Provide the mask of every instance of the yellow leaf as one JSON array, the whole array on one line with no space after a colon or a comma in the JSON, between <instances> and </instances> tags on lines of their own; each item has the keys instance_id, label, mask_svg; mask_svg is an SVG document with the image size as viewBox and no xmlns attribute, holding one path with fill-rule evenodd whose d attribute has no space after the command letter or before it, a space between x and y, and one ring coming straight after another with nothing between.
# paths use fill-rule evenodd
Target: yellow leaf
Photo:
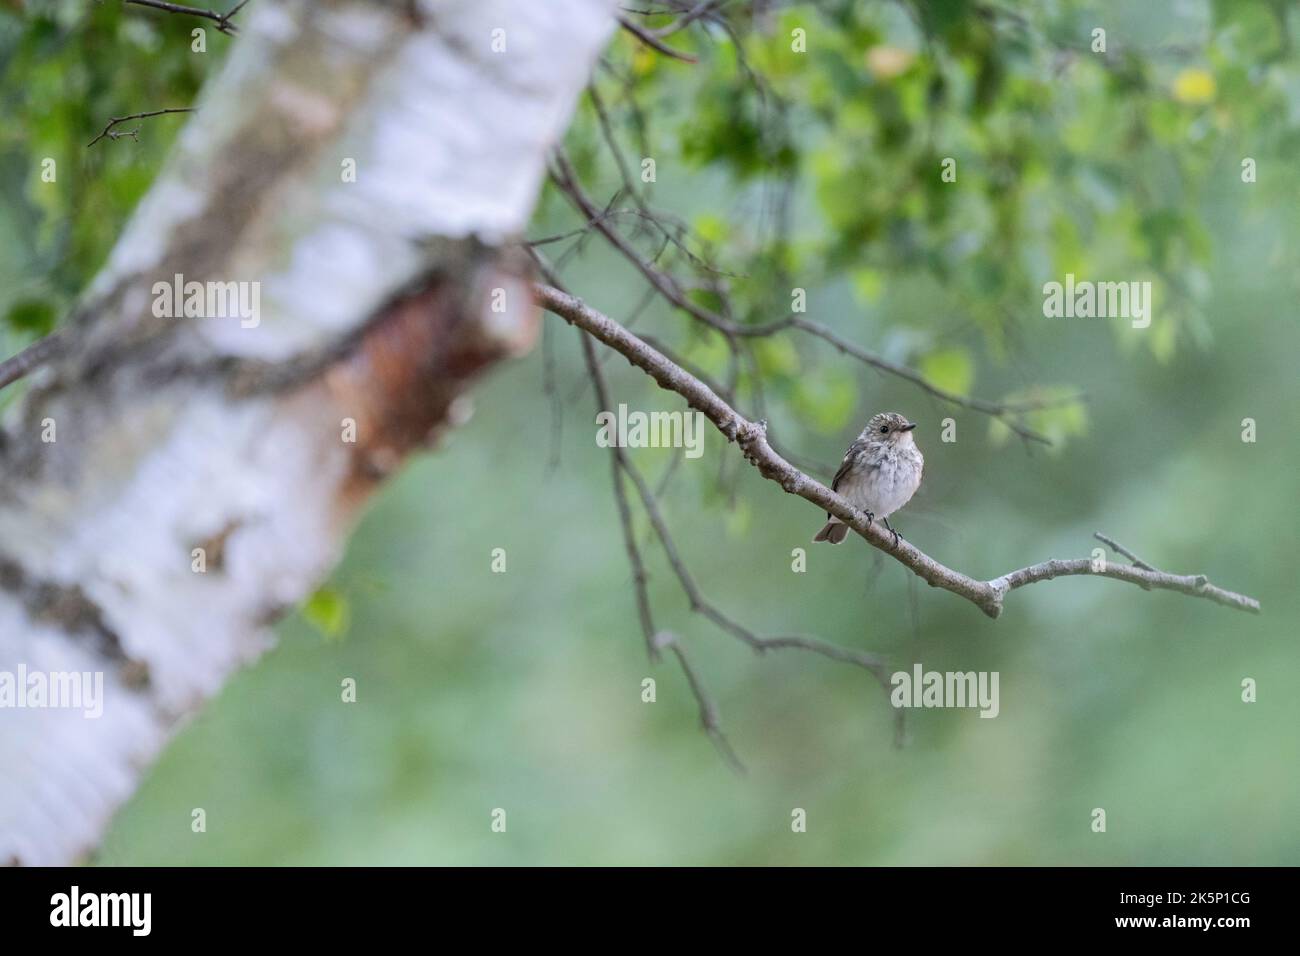
<instances>
[{"instance_id":1,"label":"yellow leaf","mask_svg":"<svg viewBox=\"0 0 1300 956\"><path fill-rule=\"evenodd\" d=\"M645 76L653 72L657 64L657 53L642 45L638 45L634 50L632 56L632 72L638 76Z\"/></svg>"},{"instance_id":2,"label":"yellow leaf","mask_svg":"<svg viewBox=\"0 0 1300 956\"><path fill-rule=\"evenodd\" d=\"M1181 71L1175 79L1173 86L1173 97L1181 103L1194 105L1207 103L1213 101L1216 91L1216 83L1212 74L1204 69L1190 68Z\"/></svg>"}]
</instances>

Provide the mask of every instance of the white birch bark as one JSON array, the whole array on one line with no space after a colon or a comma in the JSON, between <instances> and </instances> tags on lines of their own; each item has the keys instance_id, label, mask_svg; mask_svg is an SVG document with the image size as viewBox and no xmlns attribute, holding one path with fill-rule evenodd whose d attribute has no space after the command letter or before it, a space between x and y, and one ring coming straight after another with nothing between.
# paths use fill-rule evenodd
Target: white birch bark
<instances>
[{"instance_id":1,"label":"white birch bark","mask_svg":"<svg viewBox=\"0 0 1300 956\"><path fill-rule=\"evenodd\" d=\"M0 439L0 672L101 672L104 676L103 715L94 720L73 709L0 707L0 863L67 864L93 850L114 810L129 797L176 725L268 646L273 619L308 595L336 561L357 508L404 454L455 421L463 388L491 362L530 346L537 323L524 268L502 243L523 230L538 191L548 147L558 139L614 21L610 0L444 0L416 3L355 0L259 0L240 15L243 28L221 73L206 89L177 146L70 323L73 354L41 373ZM156 317L154 283L184 281L257 283L260 320L249 328L238 316ZM356 422L356 443L343 441L345 418ZM207 572L192 571L195 548L203 549ZM492 311L494 290L504 290L505 312ZM356 182L343 181L348 160L355 161Z\"/></svg>"}]
</instances>

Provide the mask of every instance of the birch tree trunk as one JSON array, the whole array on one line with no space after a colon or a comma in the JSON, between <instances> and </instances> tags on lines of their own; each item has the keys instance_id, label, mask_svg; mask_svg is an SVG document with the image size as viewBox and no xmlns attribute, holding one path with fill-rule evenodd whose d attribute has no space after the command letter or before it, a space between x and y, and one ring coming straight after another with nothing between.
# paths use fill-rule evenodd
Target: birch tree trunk
<instances>
[{"instance_id":1,"label":"birch tree trunk","mask_svg":"<svg viewBox=\"0 0 1300 956\"><path fill-rule=\"evenodd\" d=\"M89 852L177 724L269 645L271 622L308 595L336 561L358 507L403 457L459 418L466 386L495 361L530 347L537 325L526 268L505 243L525 226L541 181L546 151L562 133L596 55L614 24L610 0L422 0L259 0L242 14L243 28L221 73L207 86L172 155L68 324L71 353L42 373L0 437L0 673L103 673L102 716L66 708L0 707L0 862L65 865ZM226 305L196 318L158 315L162 285L235 282L259 306L255 317Z\"/></svg>"}]
</instances>

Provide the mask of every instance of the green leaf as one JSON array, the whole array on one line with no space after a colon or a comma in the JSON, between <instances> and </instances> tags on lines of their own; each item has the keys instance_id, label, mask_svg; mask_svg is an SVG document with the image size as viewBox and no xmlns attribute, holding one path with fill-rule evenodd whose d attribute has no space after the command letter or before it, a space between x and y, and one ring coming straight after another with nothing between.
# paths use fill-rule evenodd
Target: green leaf
<instances>
[{"instance_id":1,"label":"green leaf","mask_svg":"<svg viewBox=\"0 0 1300 956\"><path fill-rule=\"evenodd\" d=\"M802 364L797 350L792 342L787 338L766 338L755 343L754 352L757 360L760 373L765 376L776 377L787 377L796 375L800 370Z\"/></svg>"},{"instance_id":2,"label":"green leaf","mask_svg":"<svg viewBox=\"0 0 1300 956\"><path fill-rule=\"evenodd\" d=\"M860 301L869 304L874 304L879 300L883 287L883 276L879 270L863 267L854 271L851 276L855 295Z\"/></svg>"},{"instance_id":3,"label":"green leaf","mask_svg":"<svg viewBox=\"0 0 1300 956\"><path fill-rule=\"evenodd\" d=\"M731 229L726 221L721 217L712 213L704 213L695 218L695 232L705 242L711 244L722 244L729 236Z\"/></svg>"},{"instance_id":4,"label":"green leaf","mask_svg":"<svg viewBox=\"0 0 1300 956\"><path fill-rule=\"evenodd\" d=\"M931 353L923 358L920 364L920 372L932 385L949 392L962 396L967 395L974 379L974 369L970 355L966 350L954 348Z\"/></svg>"},{"instance_id":5,"label":"green leaf","mask_svg":"<svg viewBox=\"0 0 1300 956\"><path fill-rule=\"evenodd\" d=\"M350 619L350 609L346 598L338 591L328 586L323 586L314 593L303 606L302 611L304 618L309 622L329 640L339 639L346 629Z\"/></svg>"},{"instance_id":6,"label":"green leaf","mask_svg":"<svg viewBox=\"0 0 1300 956\"><path fill-rule=\"evenodd\" d=\"M53 302L42 299L25 299L17 301L10 307L4 318L4 325L11 329L39 336L47 335L53 330L57 317L57 310Z\"/></svg>"}]
</instances>

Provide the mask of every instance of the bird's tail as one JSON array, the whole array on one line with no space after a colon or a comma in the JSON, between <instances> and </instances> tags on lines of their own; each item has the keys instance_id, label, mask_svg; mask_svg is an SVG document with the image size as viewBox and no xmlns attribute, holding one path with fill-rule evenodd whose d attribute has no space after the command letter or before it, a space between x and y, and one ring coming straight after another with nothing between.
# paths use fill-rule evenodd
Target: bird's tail
<instances>
[{"instance_id":1,"label":"bird's tail","mask_svg":"<svg viewBox=\"0 0 1300 956\"><path fill-rule=\"evenodd\" d=\"M826 523L813 539L814 542L828 541L832 544L841 543L847 536L849 529L847 525L837 520L833 519Z\"/></svg>"}]
</instances>

